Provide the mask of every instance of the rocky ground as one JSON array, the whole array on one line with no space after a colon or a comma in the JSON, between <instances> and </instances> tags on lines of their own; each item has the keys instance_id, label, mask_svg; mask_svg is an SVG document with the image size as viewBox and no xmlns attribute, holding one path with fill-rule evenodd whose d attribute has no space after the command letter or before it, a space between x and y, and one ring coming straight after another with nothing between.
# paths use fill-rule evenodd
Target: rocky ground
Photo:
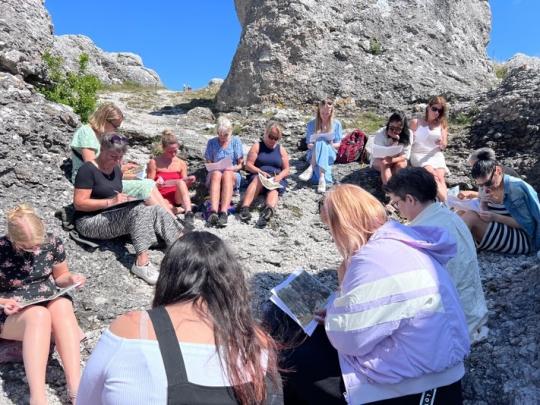
<instances>
[{"instance_id":1,"label":"rocky ground","mask_svg":"<svg viewBox=\"0 0 540 405\"><path fill-rule=\"evenodd\" d=\"M320 198L314 188L300 182L297 177L305 165L295 145L311 112L269 108L265 110L229 114L245 143L249 145L259 137L268 119L278 119L286 128L284 142L292 157L292 171L288 191L281 201L275 219L264 229L255 228L256 212L252 224L243 224L234 216L230 216L228 226L223 229L210 229L231 244L244 264L252 289L254 311L268 297L270 288L282 281L294 268L302 266L328 286L336 287L335 269L339 262L339 255L318 216L317 203ZM509 257L491 254L480 254L481 273L490 313L489 323L490 335L486 340L474 346L468 361L468 372L464 382L466 404L534 404L540 397L540 362L537 349L540 323L538 291L540 275L537 256ZM88 280L85 288L76 294L75 300L78 320L87 337L82 343L83 360L87 359L101 332L118 315L134 309L148 308L152 295L152 288L128 272L133 260L133 249L129 241L119 240L102 243L96 251L88 251L70 239L53 216L54 209L69 202L72 185L60 178L61 153L67 153L65 148L51 157L51 169L55 174L56 187L62 186L67 190L54 196L47 193L26 193L26 200L41 208L49 230L58 233L65 241L71 270L85 274ZM194 171L202 166L201 157L207 139L214 134L215 117L211 110L211 98L215 92L212 88L193 93L177 93L164 90L135 90L103 94L102 99L116 102L127 113L123 129L133 140L134 146L130 156L141 163L145 161L159 132L167 127L175 130L186 146L184 153ZM0 404L20 404L27 402L28 392L22 364L0 365ZM452 184L468 185L462 162L468 151L468 126L452 127L448 160L453 173L449 180ZM338 181L359 184L383 199L376 174L355 164L336 166L335 176ZM54 353L46 374L50 403L57 404L66 402L64 379L58 357ZM22 197L5 184L2 193L2 211ZM164 253L154 249L151 260L158 264ZM206 229L202 220L196 220L197 229ZM343 109L343 117L353 113ZM5 230L2 218L0 229Z\"/></svg>"}]
</instances>

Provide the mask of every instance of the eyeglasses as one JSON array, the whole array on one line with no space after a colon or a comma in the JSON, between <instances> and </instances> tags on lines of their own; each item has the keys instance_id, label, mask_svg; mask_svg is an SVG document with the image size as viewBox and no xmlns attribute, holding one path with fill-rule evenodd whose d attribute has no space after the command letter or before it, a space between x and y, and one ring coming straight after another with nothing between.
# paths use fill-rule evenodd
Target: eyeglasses
<instances>
[{"instance_id":1,"label":"eyeglasses","mask_svg":"<svg viewBox=\"0 0 540 405\"><path fill-rule=\"evenodd\" d=\"M493 178L496 170L494 169L491 174L489 180L482 184L478 184L479 187L489 188L493 187Z\"/></svg>"},{"instance_id":2,"label":"eyeglasses","mask_svg":"<svg viewBox=\"0 0 540 405\"><path fill-rule=\"evenodd\" d=\"M395 126L389 125L388 128L388 130L392 132L401 133L401 132L403 129L403 127L399 126Z\"/></svg>"},{"instance_id":3,"label":"eyeglasses","mask_svg":"<svg viewBox=\"0 0 540 405\"><path fill-rule=\"evenodd\" d=\"M430 110L433 112L438 112L436 113L442 114L444 110L443 108L438 108L434 106L430 106Z\"/></svg>"},{"instance_id":4,"label":"eyeglasses","mask_svg":"<svg viewBox=\"0 0 540 405\"><path fill-rule=\"evenodd\" d=\"M332 107L333 103L332 101L326 100L322 100L320 103L321 106L328 105L326 106Z\"/></svg>"},{"instance_id":5,"label":"eyeglasses","mask_svg":"<svg viewBox=\"0 0 540 405\"><path fill-rule=\"evenodd\" d=\"M126 137L116 134L115 134L110 137L110 142L113 144L126 144L128 143L128 139Z\"/></svg>"}]
</instances>

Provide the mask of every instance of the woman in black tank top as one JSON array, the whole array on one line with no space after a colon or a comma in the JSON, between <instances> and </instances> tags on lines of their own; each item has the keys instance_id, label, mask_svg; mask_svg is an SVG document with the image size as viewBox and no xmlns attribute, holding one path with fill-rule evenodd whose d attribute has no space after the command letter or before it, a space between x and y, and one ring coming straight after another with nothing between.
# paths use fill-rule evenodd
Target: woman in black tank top
<instances>
[{"instance_id":1,"label":"woman in black tank top","mask_svg":"<svg viewBox=\"0 0 540 405\"><path fill-rule=\"evenodd\" d=\"M270 122L267 126L265 133L261 141L253 145L249 151L246 163L246 169L251 173L248 179L249 185L245 193L242 203L239 216L241 220L248 222L251 218L251 214L249 208L255 198L260 194L265 194L265 206L260 215L257 225L260 227L265 226L273 215L278 202L278 197L284 193L287 185L286 177L289 175L289 158L287 152L283 146L279 144L283 131L280 125L274 122ZM270 180L270 182L264 181L266 179Z\"/></svg>"}]
</instances>

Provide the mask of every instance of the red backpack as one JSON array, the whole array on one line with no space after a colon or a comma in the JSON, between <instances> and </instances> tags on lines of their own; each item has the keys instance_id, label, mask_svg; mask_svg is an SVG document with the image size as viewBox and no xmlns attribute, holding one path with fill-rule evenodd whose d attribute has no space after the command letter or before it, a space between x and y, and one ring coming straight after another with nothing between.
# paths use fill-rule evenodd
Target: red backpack
<instances>
[{"instance_id":1,"label":"red backpack","mask_svg":"<svg viewBox=\"0 0 540 405\"><path fill-rule=\"evenodd\" d=\"M342 139L339 147L337 152L336 163L340 164L344 164L363 160L365 156L365 147L367 142L367 138L364 132L359 129L355 129L354 131L348 134Z\"/></svg>"}]
</instances>

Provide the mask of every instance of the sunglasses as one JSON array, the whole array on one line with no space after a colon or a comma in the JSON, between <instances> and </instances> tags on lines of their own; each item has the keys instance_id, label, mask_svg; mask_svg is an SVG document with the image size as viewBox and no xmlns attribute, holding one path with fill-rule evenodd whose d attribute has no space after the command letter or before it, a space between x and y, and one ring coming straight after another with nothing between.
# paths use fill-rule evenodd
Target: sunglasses
<instances>
[{"instance_id":1,"label":"sunglasses","mask_svg":"<svg viewBox=\"0 0 540 405\"><path fill-rule=\"evenodd\" d=\"M116 134L111 136L110 141L113 144L126 144L128 143L128 139L126 137Z\"/></svg>"},{"instance_id":2,"label":"sunglasses","mask_svg":"<svg viewBox=\"0 0 540 405\"><path fill-rule=\"evenodd\" d=\"M36 253L40 250L41 246L42 245L36 245L30 248L25 248L15 244L16 249L22 251L29 253Z\"/></svg>"},{"instance_id":3,"label":"sunglasses","mask_svg":"<svg viewBox=\"0 0 540 405\"><path fill-rule=\"evenodd\" d=\"M272 134L268 134L268 138L271 140L275 141L279 141L280 139L280 137Z\"/></svg>"},{"instance_id":4,"label":"sunglasses","mask_svg":"<svg viewBox=\"0 0 540 405\"><path fill-rule=\"evenodd\" d=\"M333 104L333 102L332 101L324 100L320 102L321 107L322 106L326 105L331 107Z\"/></svg>"},{"instance_id":5,"label":"sunglasses","mask_svg":"<svg viewBox=\"0 0 540 405\"><path fill-rule=\"evenodd\" d=\"M118 129L121 125L122 121L120 121L120 123L115 122L115 120L107 120L108 123L112 125L115 129Z\"/></svg>"},{"instance_id":6,"label":"sunglasses","mask_svg":"<svg viewBox=\"0 0 540 405\"><path fill-rule=\"evenodd\" d=\"M443 108L438 108L434 106L430 106L430 110L433 112L438 112L436 113L442 114L444 110Z\"/></svg>"},{"instance_id":7,"label":"sunglasses","mask_svg":"<svg viewBox=\"0 0 540 405\"><path fill-rule=\"evenodd\" d=\"M401 133L401 132L403 129L403 127L399 126L394 126L390 125L389 127L388 125L388 130L392 132L394 132Z\"/></svg>"},{"instance_id":8,"label":"sunglasses","mask_svg":"<svg viewBox=\"0 0 540 405\"><path fill-rule=\"evenodd\" d=\"M489 178L486 182L482 184L478 184L479 187L489 188L493 186L493 178L495 173L495 169L494 169L491 174Z\"/></svg>"}]
</instances>

